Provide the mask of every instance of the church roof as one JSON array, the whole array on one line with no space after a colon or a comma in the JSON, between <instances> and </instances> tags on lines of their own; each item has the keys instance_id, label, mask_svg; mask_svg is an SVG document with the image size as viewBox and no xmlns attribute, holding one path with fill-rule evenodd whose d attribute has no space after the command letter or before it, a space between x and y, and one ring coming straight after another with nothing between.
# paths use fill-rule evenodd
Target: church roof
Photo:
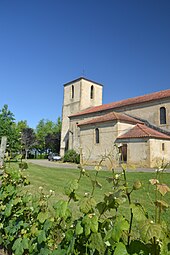
<instances>
[{"instance_id":1,"label":"church roof","mask_svg":"<svg viewBox=\"0 0 170 255\"><path fill-rule=\"evenodd\" d=\"M166 90L164 90L157 92L152 93L141 96L136 97L123 100L102 105L88 108L77 113L71 115L70 117L79 116L88 114L103 111L113 109L113 110L116 109L123 107L140 104L142 103L155 101L156 100L164 99L170 97L170 89Z\"/></svg>"},{"instance_id":2,"label":"church roof","mask_svg":"<svg viewBox=\"0 0 170 255\"><path fill-rule=\"evenodd\" d=\"M80 77L76 79L64 84L64 86L66 86L79 81L82 80L82 79L87 81L98 85L103 86L103 85L99 83L92 80L88 79L84 77Z\"/></svg>"},{"instance_id":3,"label":"church roof","mask_svg":"<svg viewBox=\"0 0 170 255\"><path fill-rule=\"evenodd\" d=\"M112 121L120 121L129 123L134 124L138 123L142 123L141 121L137 120L134 118L126 115L126 114L114 112L109 112L111 113L108 113L99 117L94 118L90 120L86 121L83 122L83 121L78 124L78 126L93 124L102 123Z\"/></svg>"},{"instance_id":4,"label":"church roof","mask_svg":"<svg viewBox=\"0 0 170 255\"><path fill-rule=\"evenodd\" d=\"M140 138L152 138L163 139L170 140L170 136L167 135L153 129L145 125L141 124L138 124L126 133L118 137L117 139L123 139Z\"/></svg>"}]
</instances>

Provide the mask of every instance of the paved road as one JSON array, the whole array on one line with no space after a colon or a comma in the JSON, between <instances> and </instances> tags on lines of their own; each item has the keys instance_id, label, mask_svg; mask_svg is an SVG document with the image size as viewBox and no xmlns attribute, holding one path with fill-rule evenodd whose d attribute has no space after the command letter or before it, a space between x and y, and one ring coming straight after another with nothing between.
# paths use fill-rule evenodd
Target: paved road
<instances>
[{"instance_id":1,"label":"paved road","mask_svg":"<svg viewBox=\"0 0 170 255\"><path fill-rule=\"evenodd\" d=\"M75 169L77 168L77 164L69 163L65 163L59 162L49 161L45 159L29 159L28 162L29 164L29 162L34 164L46 167L57 168L66 168ZM155 169L147 168L138 168L134 170L132 169L128 169L128 171L146 172L155 172ZM94 169L94 166L87 166L84 168L89 169ZM170 169L169 169L167 170L166 171L166 172L170 172ZM121 168L116 168L117 170L121 170ZM103 169L104 171L104 168Z\"/></svg>"}]
</instances>

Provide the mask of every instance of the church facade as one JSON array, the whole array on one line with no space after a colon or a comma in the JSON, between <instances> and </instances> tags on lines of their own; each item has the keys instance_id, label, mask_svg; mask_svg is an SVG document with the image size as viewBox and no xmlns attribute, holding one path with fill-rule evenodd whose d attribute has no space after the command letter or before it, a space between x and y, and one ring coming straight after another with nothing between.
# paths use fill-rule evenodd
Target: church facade
<instances>
[{"instance_id":1,"label":"church facade","mask_svg":"<svg viewBox=\"0 0 170 255\"><path fill-rule=\"evenodd\" d=\"M163 159L165 163L170 162L170 89L120 101L107 104L102 104L103 85L85 78L81 77L68 83L64 84L64 96L62 112L62 123L61 144L60 153L62 157L67 149L73 149L80 153L80 147L81 149L84 161L90 164L98 164L103 157L103 164L107 163L107 159L111 160L115 165L119 165L122 161L130 165L134 165L138 167L156 167Z\"/></svg>"}]
</instances>

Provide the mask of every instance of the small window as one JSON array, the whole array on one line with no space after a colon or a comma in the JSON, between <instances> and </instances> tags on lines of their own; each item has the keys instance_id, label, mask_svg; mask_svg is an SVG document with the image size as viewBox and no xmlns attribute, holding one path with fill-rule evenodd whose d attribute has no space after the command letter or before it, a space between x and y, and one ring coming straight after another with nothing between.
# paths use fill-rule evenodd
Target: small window
<instances>
[{"instance_id":1,"label":"small window","mask_svg":"<svg viewBox=\"0 0 170 255\"><path fill-rule=\"evenodd\" d=\"M166 150L165 149L165 145L166 144L162 143L162 151Z\"/></svg>"},{"instance_id":2,"label":"small window","mask_svg":"<svg viewBox=\"0 0 170 255\"><path fill-rule=\"evenodd\" d=\"M71 97L74 98L74 86L72 84L71 91Z\"/></svg>"},{"instance_id":3,"label":"small window","mask_svg":"<svg viewBox=\"0 0 170 255\"><path fill-rule=\"evenodd\" d=\"M92 84L90 94L90 98L93 99L94 95L94 86Z\"/></svg>"},{"instance_id":4,"label":"small window","mask_svg":"<svg viewBox=\"0 0 170 255\"><path fill-rule=\"evenodd\" d=\"M166 124L166 108L165 107L161 107L160 110L160 124Z\"/></svg>"},{"instance_id":5,"label":"small window","mask_svg":"<svg viewBox=\"0 0 170 255\"><path fill-rule=\"evenodd\" d=\"M100 143L99 142L99 129L97 128L96 127L95 132L96 144Z\"/></svg>"}]
</instances>

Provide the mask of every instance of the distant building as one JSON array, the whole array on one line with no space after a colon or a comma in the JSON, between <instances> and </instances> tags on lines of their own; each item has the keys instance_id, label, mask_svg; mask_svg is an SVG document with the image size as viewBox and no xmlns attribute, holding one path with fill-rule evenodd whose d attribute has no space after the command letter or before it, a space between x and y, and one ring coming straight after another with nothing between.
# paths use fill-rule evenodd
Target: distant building
<instances>
[{"instance_id":1,"label":"distant building","mask_svg":"<svg viewBox=\"0 0 170 255\"><path fill-rule=\"evenodd\" d=\"M64 99L62 113L62 123L61 144L60 153L62 157L67 149L73 149L79 152L82 147L83 158L90 164L96 164L100 161L102 156L110 154L114 163L117 165L123 161L130 165L134 165L140 167L155 167L162 159L166 162L170 162L170 89L141 96L127 99L107 104L102 104L102 96L103 88L102 84L81 77L64 85ZM115 157L115 143L120 154L121 152L121 157Z\"/></svg>"}]
</instances>

